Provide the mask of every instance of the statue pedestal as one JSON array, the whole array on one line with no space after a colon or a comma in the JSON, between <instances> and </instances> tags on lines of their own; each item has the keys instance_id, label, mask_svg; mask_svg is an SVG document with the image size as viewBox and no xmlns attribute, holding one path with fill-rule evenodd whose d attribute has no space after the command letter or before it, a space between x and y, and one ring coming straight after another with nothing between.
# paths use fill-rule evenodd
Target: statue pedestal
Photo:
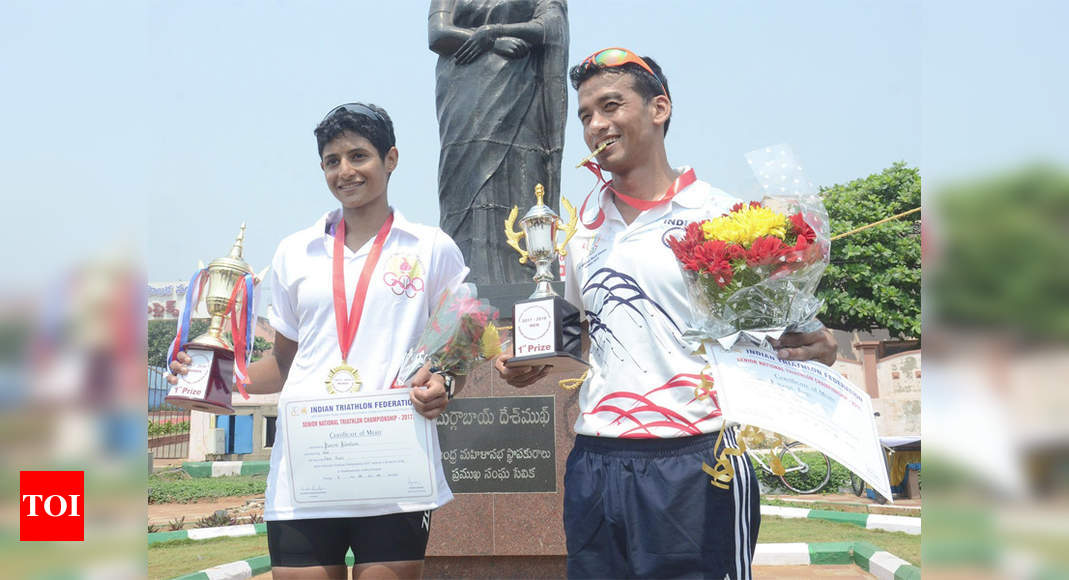
<instances>
[{"instance_id":1,"label":"statue pedestal","mask_svg":"<svg viewBox=\"0 0 1069 580\"><path fill-rule=\"evenodd\" d=\"M516 492L528 483L515 481L515 476L522 475L528 464L515 461L508 465L510 479L495 480L491 487L500 491L470 493L459 490L472 488L472 481L461 480L454 484L451 473L463 467L459 457L443 442L444 466L457 499L437 511L430 533L425 574L446 573L467 577L499 577L503 566L514 566L516 570L529 572L530 577L563 577L566 549L563 528L563 480L566 461L574 443L574 426L578 413L578 390L565 390L558 386L558 380L575 377L555 372L527 388L515 388L504 382L490 364L483 364L471 374L463 391L454 402L470 399L471 411L488 409L493 415L482 425L439 420L439 433L443 440L462 440L465 428L474 436L486 432L483 442L463 442L460 447L503 448L511 446L516 437L509 437L509 432L534 427L544 436L524 440L522 447L552 448L552 459L538 463L536 492ZM512 300L526 298L533 290L532 283L491 289L480 287L480 297L487 297L504 312L511 313ZM515 397L526 397L539 414L546 414L543 405L551 405L553 427L528 424L535 415L513 407L517 405ZM467 465L467 470L499 474L499 467ZM505 405L518 416L507 420L500 408ZM464 410L464 405L456 405L454 410ZM552 469L552 474L543 474L543 469ZM504 339L509 331L502 331Z\"/></svg>"}]
</instances>

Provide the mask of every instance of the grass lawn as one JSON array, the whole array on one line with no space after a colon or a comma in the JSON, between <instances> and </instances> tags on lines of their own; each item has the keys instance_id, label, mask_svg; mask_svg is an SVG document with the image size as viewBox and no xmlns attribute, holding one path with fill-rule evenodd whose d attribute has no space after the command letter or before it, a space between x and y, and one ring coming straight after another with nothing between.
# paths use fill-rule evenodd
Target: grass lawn
<instances>
[{"instance_id":1,"label":"grass lawn","mask_svg":"<svg viewBox=\"0 0 1069 580\"><path fill-rule=\"evenodd\" d=\"M867 530L850 524L814 520L792 519L764 516L759 536L759 543L811 542L842 542L865 541L919 566L921 537L907 534ZM156 544L148 548L148 578L171 578L217 565L262 555L268 552L266 535L196 541L185 540L163 544Z\"/></svg>"},{"instance_id":2,"label":"grass lawn","mask_svg":"<svg viewBox=\"0 0 1069 580\"><path fill-rule=\"evenodd\" d=\"M210 567L266 554L268 553L266 535L226 538L207 540L183 540L153 545L148 548L148 578L153 579L168 579L205 569Z\"/></svg>"},{"instance_id":3,"label":"grass lawn","mask_svg":"<svg viewBox=\"0 0 1069 580\"><path fill-rule=\"evenodd\" d=\"M758 541L760 543L813 542L844 542L863 541L868 542L919 567L921 550L921 535L912 535L901 532L888 532L865 529L852 524L808 519L788 519L772 516L763 516Z\"/></svg>"},{"instance_id":4,"label":"grass lawn","mask_svg":"<svg viewBox=\"0 0 1069 580\"><path fill-rule=\"evenodd\" d=\"M213 478L191 478L185 472L179 470L152 474L148 480L148 503L187 503L198 499L261 494L266 491L266 475L262 474L257 475L217 477Z\"/></svg>"}]
</instances>

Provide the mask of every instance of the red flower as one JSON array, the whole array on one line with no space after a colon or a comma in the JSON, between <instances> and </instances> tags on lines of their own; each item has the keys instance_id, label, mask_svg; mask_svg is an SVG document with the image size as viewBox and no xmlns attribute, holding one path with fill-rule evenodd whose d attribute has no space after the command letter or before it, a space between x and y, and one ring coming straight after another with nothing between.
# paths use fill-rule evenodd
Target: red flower
<instances>
[{"instance_id":1,"label":"red flower","mask_svg":"<svg viewBox=\"0 0 1069 580\"><path fill-rule=\"evenodd\" d=\"M816 233L805 220L800 212L789 217L789 219L792 224L792 230L798 237L800 241L803 237L809 244L816 240ZM802 246L802 248L806 247L808 244Z\"/></svg>"},{"instance_id":2,"label":"red flower","mask_svg":"<svg viewBox=\"0 0 1069 580\"><path fill-rule=\"evenodd\" d=\"M694 252L694 256L702 262L711 266L718 262L741 258L745 257L745 250L739 245L734 243L730 243L720 240L709 240L695 247Z\"/></svg>"},{"instance_id":3,"label":"red flower","mask_svg":"<svg viewBox=\"0 0 1069 580\"><path fill-rule=\"evenodd\" d=\"M819 246L812 244L806 236L800 234L794 246L784 246L781 251L779 257L779 261L784 262L782 266L772 273L771 278L775 279L791 273L819 260L820 258Z\"/></svg>"},{"instance_id":4,"label":"red flower","mask_svg":"<svg viewBox=\"0 0 1069 580\"><path fill-rule=\"evenodd\" d=\"M687 225L685 236L681 239L671 237L668 241L669 246L677 258L684 266L685 270L700 272L703 268L703 264L701 260L696 257L696 248L705 243L704 234L701 228L701 222L693 222Z\"/></svg>"},{"instance_id":5,"label":"red flower","mask_svg":"<svg viewBox=\"0 0 1069 580\"><path fill-rule=\"evenodd\" d=\"M685 270L699 271L700 267L697 263L693 256L693 247L694 245L685 240L679 240L675 238L669 238L668 243L676 257L684 266Z\"/></svg>"},{"instance_id":6,"label":"red flower","mask_svg":"<svg viewBox=\"0 0 1069 580\"><path fill-rule=\"evenodd\" d=\"M737 244L729 243L719 240L711 240L694 247L693 258L700 269L696 271L707 273L721 287L731 283L734 271L730 261L745 258L745 250Z\"/></svg>"},{"instance_id":7,"label":"red flower","mask_svg":"<svg viewBox=\"0 0 1069 580\"><path fill-rule=\"evenodd\" d=\"M668 239L668 244L684 270L700 273L712 279L720 288L732 283L734 273L733 261L740 261L746 259L746 250L738 244L715 240L705 240L701 222L692 222L687 225L686 232L682 239L672 237Z\"/></svg>"},{"instance_id":8,"label":"red flower","mask_svg":"<svg viewBox=\"0 0 1069 580\"><path fill-rule=\"evenodd\" d=\"M766 236L755 239L750 248L746 253L746 261L749 266L759 266L771 264L777 262L780 256L786 248L780 239L774 236Z\"/></svg>"},{"instance_id":9,"label":"red flower","mask_svg":"<svg viewBox=\"0 0 1069 580\"><path fill-rule=\"evenodd\" d=\"M716 264L716 268L709 271L708 274L721 288L731 283L734 272L730 262L724 261Z\"/></svg>"},{"instance_id":10,"label":"red flower","mask_svg":"<svg viewBox=\"0 0 1069 580\"><path fill-rule=\"evenodd\" d=\"M704 233L702 226L706 221L701 222L692 222L687 226L685 239L695 241L699 241L704 240Z\"/></svg>"},{"instance_id":11,"label":"red flower","mask_svg":"<svg viewBox=\"0 0 1069 580\"><path fill-rule=\"evenodd\" d=\"M748 207L755 208L763 207L760 201L750 201L747 205L741 202L733 205L731 209L732 213L740 211L748 206ZM727 215L726 213L722 215Z\"/></svg>"}]
</instances>

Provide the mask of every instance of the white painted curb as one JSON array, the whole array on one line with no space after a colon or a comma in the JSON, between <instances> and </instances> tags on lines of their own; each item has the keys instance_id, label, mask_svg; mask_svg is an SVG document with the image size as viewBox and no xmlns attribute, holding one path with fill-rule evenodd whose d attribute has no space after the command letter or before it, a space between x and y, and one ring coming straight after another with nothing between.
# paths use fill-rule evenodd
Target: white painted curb
<instances>
[{"instance_id":1,"label":"white painted curb","mask_svg":"<svg viewBox=\"0 0 1069 580\"><path fill-rule=\"evenodd\" d=\"M752 565L757 566L802 565L807 565L811 562L808 543L778 543L774 544L757 544Z\"/></svg>"},{"instance_id":2,"label":"white painted curb","mask_svg":"<svg viewBox=\"0 0 1069 580\"><path fill-rule=\"evenodd\" d=\"M195 540L200 540L221 537L255 536L258 532L253 524L243 524L245 525L226 526L222 527L193 529L187 530L188 539Z\"/></svg>"},{"instance_id":3,"label":"white painted curb","mask_svg":"<svg viewBox=\"0 0 1069 580\"><path fill-rule=\"evenodd\" d=\"M900 566L910 565L908 562L886 551L875 552L869 560L869 572L881 580L895 580L895 573Z\"/></svg>"},{"instance_id":4,"label":"white painted curb","mask_svg":"<svg viewBox=\"0 0 1069 580\"><path fill-rule=\"evenodd\" d=\"M242 461L214 461L211 466L212 472L212 477L232 476L241 475Z\"/></svg>"},{"instance_id":5,"label":"white painted curb","mask_svg":"<svg viewBox=\"0 0 1069 580\"><path fill-rule=\"evenodd\" d=\"M800 508L776 506L762 505L760 511L763 516L775 516L793 519L803 519L808 517L811 510L807 508Z\"/></svg>"},{"instance_id":6,"label":"white painted curb","mask_svg":"<svg viewBox=\"0 0 1069 580\"><path fill-rule=\"evenodd\" d=\"M252 570L250 565L244 561L231 562L233 563L224 564L207 569L202 571L208 576L209 580L246 580L252 578Z\"/></svg>"},{"instance_id":7,"label":"white painted curb","mask_svg":"<svg viewBox=\"0 0 1069 580\"><path fill-rule=\"evenodd\" d=\"M869 514L866 524L866 528L870 529L897 532L903 532L914 535L921 535L921 518L905 516L900 516L876 514Z\"/></svg>"},{"instance_id":8,"label":"white painted curb","mask_svg":"<svg viewBox=\"0 0 1069 580\"><path fill-rule=\"evenodd\" d=\"M878 514L857 514L857 519L864 519L866 529L895 532L901 532L913 535L921 535L921 518L916 517ZM808 518L816 520L828 519L823 516L825 512L820 510L815 510L819 513L812 514L813 510L805 508L784 507L780 506L761 505L761 515L766 516L774 516L792 519L799 519Z\"/></svg>"}]
</instances>

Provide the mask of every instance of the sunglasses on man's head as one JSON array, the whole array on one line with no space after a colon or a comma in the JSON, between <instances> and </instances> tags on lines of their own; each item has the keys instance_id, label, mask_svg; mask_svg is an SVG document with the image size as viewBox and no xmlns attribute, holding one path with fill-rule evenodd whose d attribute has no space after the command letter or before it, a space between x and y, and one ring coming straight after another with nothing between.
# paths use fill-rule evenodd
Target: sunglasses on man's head
<instances>
[{"instance_id":1,"label":"sunglasses on man's head","mask_svg":"<svg viewBox=\"0 0 1069 580\"><path fill-rule=\"evenodd\" d=\"M658 83L661 87L663 93L667 96L667 92L663 84L648 64L638 55L627 49L616 47L612 47L597 51L589 56L581 62L581 66L588 66L595 65L608 68L613 68L622 66L629 63L633 63L639 66L651 75Z\"/></svg>"},{"instance_id":2,"label":"sunglasses on man's head","mask_svg":"<svg viewBox=\"0 0 1069 580\"><path fill-rule=\"evenodd\" d=\"M348 103L336 107L329 112L324 118L325 120L333 116L338 112L343 110L354 114L370 118L375 121L381 123L385 123L383 117L376 111L365 105L358 103Z\"/></svg>"}]
</instances>

